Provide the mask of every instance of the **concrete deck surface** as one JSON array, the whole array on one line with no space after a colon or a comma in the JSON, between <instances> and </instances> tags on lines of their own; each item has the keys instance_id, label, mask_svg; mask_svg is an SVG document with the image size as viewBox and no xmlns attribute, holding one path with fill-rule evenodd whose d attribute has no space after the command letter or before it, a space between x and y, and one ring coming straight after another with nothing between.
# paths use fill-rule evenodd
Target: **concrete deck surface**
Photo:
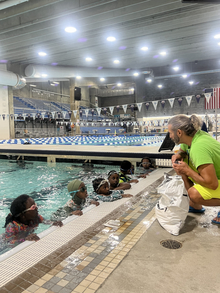
<instances>
[{"instance_id":1,"label":"concrete deck surface","mask_svg":"<svg viewBox=\"0 0 220 293\"><path fill-rule=\"evenodd\" d=\"M179 236L172 236L160 226L157 219L145 233L125 258L113 272L97 292L98 293L105 293L109 292L114 293L128 293L141 292L158 293L162 292L175 293L186 293L197 292L204 293L213 292L220 293L220 280L219 275L220 261L220 226L211 224L211 220L216 216L218 209L208 207L203 215L189 213ZM160 245L160 240L172 239L182 243L182 248L173 250L165 248Z\"/></svg>"}]
</instances>

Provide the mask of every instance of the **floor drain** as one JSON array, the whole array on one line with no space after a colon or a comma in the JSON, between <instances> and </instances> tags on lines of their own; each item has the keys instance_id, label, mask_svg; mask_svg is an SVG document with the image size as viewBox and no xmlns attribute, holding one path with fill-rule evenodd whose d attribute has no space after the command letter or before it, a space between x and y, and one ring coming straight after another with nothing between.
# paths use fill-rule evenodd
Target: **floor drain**
<instances>
[{"instance_id":1,"label":"floor drain","mask_svg":"<svg viewBox=\"0 0 220 293\"><path fill-rule=\"evenodd\" d=\"M163 240L159 243L164 247L170 249L178 249L182 247L182 244L180 242L173 240Z\"/></svg>"}]
</instances>

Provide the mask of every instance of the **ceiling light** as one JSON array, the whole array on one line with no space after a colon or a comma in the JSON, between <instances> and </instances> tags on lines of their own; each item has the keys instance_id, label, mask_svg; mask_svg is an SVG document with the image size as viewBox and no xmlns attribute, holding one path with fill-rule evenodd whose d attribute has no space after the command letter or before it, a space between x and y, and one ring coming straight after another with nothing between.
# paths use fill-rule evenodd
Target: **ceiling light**
<instances>
[{"instance_id":1,"label":"ceiling light","mask_svg":"<svg viewBox=\"0 0 220 293\"><path fill-rule=\"evenodd\" d=\"M147 51L148 49L148 47L142 47L141 50L143 51Z\"/></svg>"},{"instance_id":2,"label":"ceiling light","mask_svg":"<svg viewBox=\"0 0 220 293\"><path fill-rule=\"evenodd\" d=\"M67 27L66 26L65 31L69 33L73 33L77 31L75 27Z\"/></svg>"},{"instance_id":3,"label":"ceiling light","mask_svg":"<svg viewBox=\"0 0 220 293\"><path fill-rule=\"evenodd\" d=\"M81 76L76 76L76 79L81 79Z\"/></svg>"},{"instance_id":4,"label":"ceiling light","mask_svg":"<svg viewBox=\"0 0 220 293\"><path fill-rule=\"evenodd\" d=\"M30 84L30 87L36 87L36 85Z\"/></svg>"},{"instance_id":5,"label":"ceiling light","mask_svg":"<svg viewBox=\"0 0 220 293\"><path fill-rule=\"evenodd\" d=\"M194 82L193 81L189 81L189 83L191 86Z\"/></svg>"},{"instance_id":6,"label":"ceiling light","mask_svg":"<svg viewBox=\"0 0 220 293\"><path fill-rule=\"evenodd\" d=\"M49 75L45 74L40 75L43 77L47 77Z\"/></svg>"},{"instance_id":7,"label":"ceiling light","mask_svg":"<svg viewBox=\"0 0 220 293\"><path fill-rule=\"evenodd\" d=\"M84 60L88 61L92 61L92 58L88 57Z\"/></svg>"},{"instance_id":8,"label":"ceiling light","mask_svg":"<svg viewBox=\"0 0 220 293\"><path fill-rule=\"evenodd\" d=\"M54 81L53 83L55 84L59 84L59 82Z\"/></svg>"},{"instance_id":9,"label":"ceiling light","mask_svg":"<svg viewBox=\"0 0 220 293\"><path fill-rule=\"evenodd\" d=\"M174 72L175 71L178 71L179 69L179 67L177 66L175 67L173 67Z\"/></svg>"},{"instance_id":10,"label":"ceiling light","mask_svg":"<svg viewBox=\"0 0 220 293\"><path fill-rule=\"evenodd\" d=\"M187 74L183 74L182 76L183 78L187 78Z\"/></svg>"},{"instance_id":11,"label":"ceiling light","mask_svg":"<svg viewBox=\"0 0 220 293\"><path fill-rule=\"evenodd\" d=\"M214 36L215 39L219 39L220 38L220 34L218 34Z\"/></svg>"},{"instance_id":12,"label":"ceiling light","mask_svg":"<svg viewBox=\"0 0 220 293\"><path fill-rule=\"evenodd\" d=\"M100 78L100 81L105 81L105 78Z\"/></svg>"},{"instance_id":13,"label":"ceiling light","mask_svg":"<svg viewBox=\"0 0 220 293\"><path fill-rule=\"evenodd\" d=\"M147 79L147 82L150 83L152 82L152 79Z\"/></svg>"},{"instance_id":14,"label":"ceiling light","mask_svg":"<svg viewBox=\"0 0 220 293\"><path fill-rule=\"evenodd\" d=\"M162 88L162 85L160 84L159 83L158 88Z\"/></svg>"},{"instance_id":15,"label":"ceiling light","mask_svg":"<svg viewBox=\"0 0 220 293\"><path fill-rule=\"evenodd\" d=\"M121 62L119 60L115 60L113 61L115 64L119 64Z\"/></svg>"},{"instance_id":16,"label":"ceiling light","mask_svg":"<svg viewBox=\"0 0 220 293\"><path fill-rule=\"evenodd\" d=\"M46 56L48 54L44 52L39 52L38 55L41 56Z\"/></svg>"},{"instance_id":17,"label":"ceiling light","mask_svg":"<svg viewBox=\"0 0 220 293\"><path fill-rule=\"evenodd\" d=\"M134 88L130 88L130 90L134 91Z\"/></svg>"},{"instance_id":18,"label":"ceiling light","mask_svg":"<svg viewBox=\"0 0 220 293\"><path fill-rule=\"evenodd\" d=\"M121 85L121 83L117 83L117 86L120 87Z\"/></svg>"},{"instance_id":19,"label":"ceiling light","mask_svg":"<svg viewBox=\"0 0 220 293\"><path fill-rule=\"evenodd\" d=\"M166 52L165 51L158 53L162 56L165 56L166 54Z\"/></svg>"},{"instance_id":20,"label":"ceiling light","mask_svg":"<svg viewBox=\"0 0 220 293\"><path fill-rule=\"evenodd\" d=\"M116 41L116 38L112 36L111 36L107 38L107 41L112 42Z\"/></svg>"},{"instance_id":21,"label":"ceiling light","mask_svg":"<svg viewBox=\"0 0 220 293\"><path fill-rule=\"evenodd\" d=\"M136 76L139 76L139 73L136 72L132 75Z\"/></svg>"},{"instance_id":22,"label":"ceiling light","mask_svg":"<svg viewBox=\"0 0 220 293\"><path fill-rule=\"evenodd\" d=\"M218 44L220 47L220 42Z\"/></svg>"}]
</instances>

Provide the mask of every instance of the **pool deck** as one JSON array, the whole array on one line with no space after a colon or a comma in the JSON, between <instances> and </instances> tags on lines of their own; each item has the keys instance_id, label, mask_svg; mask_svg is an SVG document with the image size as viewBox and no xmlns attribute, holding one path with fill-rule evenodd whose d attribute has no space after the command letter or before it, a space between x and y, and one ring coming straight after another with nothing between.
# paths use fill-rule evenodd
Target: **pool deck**
<instances>
[{"instance_id":1,"label":"pool deck","mask_svg":"<svg viewBox=\"0 0 220 293\"><path fill-rule=\"evenodd\" d=\"M219 292L220 281L218 281L220 249L219 239L220 233L219 226L211 224L211 219L217 214L218 208L208 207L203 215L189 214L179 236L172 236L161 227L155 219L154 206L160 196L155 192L155 188L161 181L161 176L166 169L158 169L153 175L132 186L131 193L137 195L131 199L122 199L120 206L114 206L109 218L105 218L106 223L110 219L119 221L110 223L113 227L105 226L101 222L86 230L83 236L76 237L74 242L69 241L62 251L57 250L41 260L37 261L39 253L38 249L43 244L48 249L53 246L53 242L41 241L31 244L31 252L27 258L23 251L23 259L18 259L15 265L18 271L13 270L12 256L10 257L7 270L4 260L1 264L0 275L4 269L8 280L8 274L17 275L16 277L12 277L10 282L5 282L0 278L2 285L0 293L82 293L106 293L110 292L125 293L144 292L156 293L160 292L179 293L198 293ZM179 249L171 250L161 246L160 241L169 239L179 241L183 246ZM78 221L87 222L93 210L78 218ZM36 264L28 269L24 267L25 263L29 266L31 258ZM98 214L98 210L106 209L106 204L95 208ZM65 226L57 229L62 230ZM108 209L112 210L109 204ZM61 241L57 237L57 242Z\"/></svg>"}]
</instances>

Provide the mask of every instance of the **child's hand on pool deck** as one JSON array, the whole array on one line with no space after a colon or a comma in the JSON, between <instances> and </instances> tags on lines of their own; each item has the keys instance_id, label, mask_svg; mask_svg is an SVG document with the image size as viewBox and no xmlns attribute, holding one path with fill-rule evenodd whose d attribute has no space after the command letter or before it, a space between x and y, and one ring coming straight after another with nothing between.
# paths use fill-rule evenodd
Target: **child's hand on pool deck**
<instances>
[{"instance_id":1,"label":"child's hand on pool deck","mask_svg":"<svg viewBox=\"0 0 220 293\"><path fill-rule=\"evenodd\" d=\"M57 226L62 227L63 225L62 221L56 221L55 222L54 221L52 225L54 226Z\"/></svg>"},{"instance_id":2,"label":"child's hand on pool deck","mask_svg":"<svg viewBox=\"0 0 220 293\"><path fill-rule=\"evenodd\" d=\"M99 204L99 202L97 201L92 200L91 203L92 204L96 205L97 207Z\"/></svg>"},{"instance_id":3,"label":"child's hand on pool deck","mask_svg":"<svg viewBox=\"0 0 220 293\"><path fill-rule=\"evenodd\" d=\"M25 240L30 241L37 241L41 239L37 236L38 235L34 233L29 235L25 238Z\"/></svg>"},{"instance_id":4,"label":"child's hand on pool deck","mask_svg":"<svg viewBox=\"0 0 220 293\"><path fill-rule=\"evenodd\" d=\"M81 210L77 210L75 211L74 211L70 214L75 215L76 215L80 216L84 214L83 213Z\"/></svg>"},{"instance_id":5,"label":"child's hand on pool deck","mask_svg":"<svg viewBox=\"0 0 220 293\"><path fill-rule=\"evenodd\" d=\"M124 194L120 195L124 198L131 197L134 195L128 194Z\"/></svg>"}]
</instances>

